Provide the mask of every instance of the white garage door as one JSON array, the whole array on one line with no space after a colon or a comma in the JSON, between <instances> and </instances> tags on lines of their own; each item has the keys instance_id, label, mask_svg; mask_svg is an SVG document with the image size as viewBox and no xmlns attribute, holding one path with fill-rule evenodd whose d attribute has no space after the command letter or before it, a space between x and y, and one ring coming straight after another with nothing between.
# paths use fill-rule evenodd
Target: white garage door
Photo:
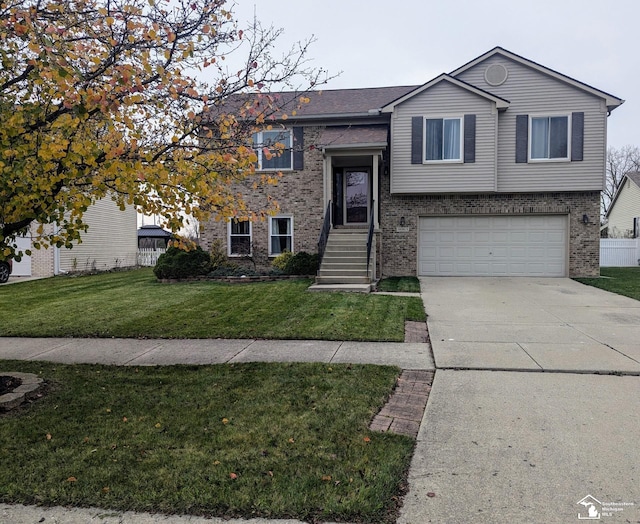
<instances>
[{"instance_id":1,"label":"white garage door","mask_svg":"<svg viewBox=\"0 0 640 524\"><path fill-rule=\"evenodd\" d=\"M31 256L23 255L20 262L14 260L13 264L13 268L12 272L13 276L31 276ZM17 243L18 249L24 251L31 248L31 241L30 237L17 237Z\"/></svg>"},{"instance_id":2,"label":"white garage door","mask_svg":"<svg viewBox=\"0 0 640 524\"><path fill-rule=\"evenodd\" d=\"M544 216L487 216L465 217L421 217L419 224L419 275L427 276L566 276L567 238L567 217L560 215Z\"/></svg>"}]
</instances>

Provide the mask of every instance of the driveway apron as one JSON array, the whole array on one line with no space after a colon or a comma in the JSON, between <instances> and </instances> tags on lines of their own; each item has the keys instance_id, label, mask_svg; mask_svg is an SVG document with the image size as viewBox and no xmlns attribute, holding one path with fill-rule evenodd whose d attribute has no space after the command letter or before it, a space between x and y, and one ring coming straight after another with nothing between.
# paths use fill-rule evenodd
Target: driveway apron
<instances>
[{"instance_id":1,"label":"driveway apron","mask_svg":"<svg viewBox=\"0 0 640 524\"><path fill-rule=\"evenodd\" d=\"M640 302L562 278L422 278L421 283L431 341L437 369L486 369L640 374Z\"/></svg>"}]
</instances>

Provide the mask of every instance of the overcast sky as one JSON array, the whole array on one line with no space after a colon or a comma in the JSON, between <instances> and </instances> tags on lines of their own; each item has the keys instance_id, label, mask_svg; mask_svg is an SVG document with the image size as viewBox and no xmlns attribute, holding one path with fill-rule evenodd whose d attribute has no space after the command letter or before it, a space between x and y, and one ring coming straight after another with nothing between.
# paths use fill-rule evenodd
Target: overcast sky
<instances>
[{"instance_id":1,"label":"overcast sky","mask_svg":"<svg viewBox=\"0 0 640 524\"><path fill-rule=\"evenodd\" d=\"M235 17L242 25L253 18L254 9L262 23L285 29L280 42L281 51L314 34L316 41L309 52L314 65L341 74L327 85L327 89L423 84L443 72L449 72L496 46L500 46L543 65L626 100L608 119L608 142L610 146L640 145L640 26L640 0L395 0L236 0Z\"/></svg>"}]
</instances>

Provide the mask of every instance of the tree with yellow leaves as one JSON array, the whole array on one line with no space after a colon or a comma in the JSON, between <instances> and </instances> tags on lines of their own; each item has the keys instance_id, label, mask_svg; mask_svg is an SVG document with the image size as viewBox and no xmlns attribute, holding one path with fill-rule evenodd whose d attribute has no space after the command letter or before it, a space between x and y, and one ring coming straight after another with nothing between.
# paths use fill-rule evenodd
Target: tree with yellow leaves
<instances>
[{"instance_id":1,"label":"tree with yellow leaves","mask_svg":"<svg viewBox=\"0 0 640 524\"><path fill-rule=\"evenodd\" d=\"M308 40L277 58L272 51L281 31L264 27L257 21L243 31L223 0L0 0L0 208L0 258L18 256L14 240L34 223L41 225L33 246L70 246L86 229L82 215L95 200L111 197L119 206L134 205L142 212L162 216L165 226L177 232L185 212L200 220L216 217L254 216L266 210L250 210L233 190L235 183L256 176L256 184L274 181L255 174L256 155L250 144L251 133L276 112L284 112L266 92L275 86L301 92L320 83L323 71L307 67ZM242 104L225 104L225 100L249 92ZM52 233L45 233L44 224L56 223Z\"/></svg>"}]
</instances>

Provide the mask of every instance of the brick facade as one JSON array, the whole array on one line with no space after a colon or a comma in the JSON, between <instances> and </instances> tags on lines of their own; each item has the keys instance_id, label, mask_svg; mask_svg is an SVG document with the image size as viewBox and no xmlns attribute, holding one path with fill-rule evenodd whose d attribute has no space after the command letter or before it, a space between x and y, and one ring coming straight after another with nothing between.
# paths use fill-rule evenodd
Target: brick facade
<instances>
[{"instance_id":1,"label":"brick facade","mask_svg":"<svg viewBox=\"0 0 640 524\"><path fill-rule=\"evenodd\" d=\"M254 190L249 183L239 188L250 209L258 210L267 208L267 196L272 198L281 206L278 215L293 216L293 252L317 253L317 244L323 222L324 210L323 183L323 162L322 151L309 145L316 143L322 128L316 127L304 127L304 169L299 171L284 171L282 177L276 186L262 186ZM259 268L267 268L270 263L268 256L269 228L267 220L252 223L253 258ZM226 253L227 249L228 229L227 222L211 220L201 225L200 242L203 249L210 250L214 240L220 240ZM249 263L237 257L230 257L231 261L243 264Z\"/></svg>"},{"instance_id":2,"label":"brick facade","mask_svg":"<svg viewBox=\"0 0 640 524\"><path fill-rule=\"evenodd\" d=\"M380 222L382 233L381 259L383 276L393 276L416 275L418 270L418 224L420 216L465 215L510 215L563 214L569 216L569 229L568 276L599 276L599 226L600 192L527 193L466 195L462 194L430 195L390 195L389 190L389 175L382 178L381 213ZM405 218L407 231L397 232L401 216ZM590 218L589 224L582 223L585 214Z\"/></svg>"},{"instance_id":3,"label":"brick facade","mask_svg":"<svg viewBox=\"0 0 640 524\"><path fill-rule=\"evenodd\" d=\"M382 277L416 275L418 270L418 220L420 216L465 215L509 215L562 214L569 216L569 237L568 266L569 276L599 276L599 223L600 193L594 192L476 194L391 195L389 170L380 175L380 232L376 235L378 275ZM279 214L293 217L293 252L306 251L310 253L317 253L317 242L323 222L324 206L323 158L320 149L305 146L304 170L284 172L277 186L261 187L256 190L245 188L244 197L252 209L264 209L267 204L267 195L275 199L280 206ZM267 257L269 236L268 221L252 223L253 260L258 268L267 269L271 260ZM218 238L227 252L228 227L226 222L213 220L201 226L201 246L208 251ZM318 127L305 127L305 145L314 144L322 128ZM406 218L405 231L397 231L401 216ZM243 258L231 257L231 261L242 264L252 264ZM582 223L585 214L590 218L589 224Z\"/></svg>"}]
</instances>

